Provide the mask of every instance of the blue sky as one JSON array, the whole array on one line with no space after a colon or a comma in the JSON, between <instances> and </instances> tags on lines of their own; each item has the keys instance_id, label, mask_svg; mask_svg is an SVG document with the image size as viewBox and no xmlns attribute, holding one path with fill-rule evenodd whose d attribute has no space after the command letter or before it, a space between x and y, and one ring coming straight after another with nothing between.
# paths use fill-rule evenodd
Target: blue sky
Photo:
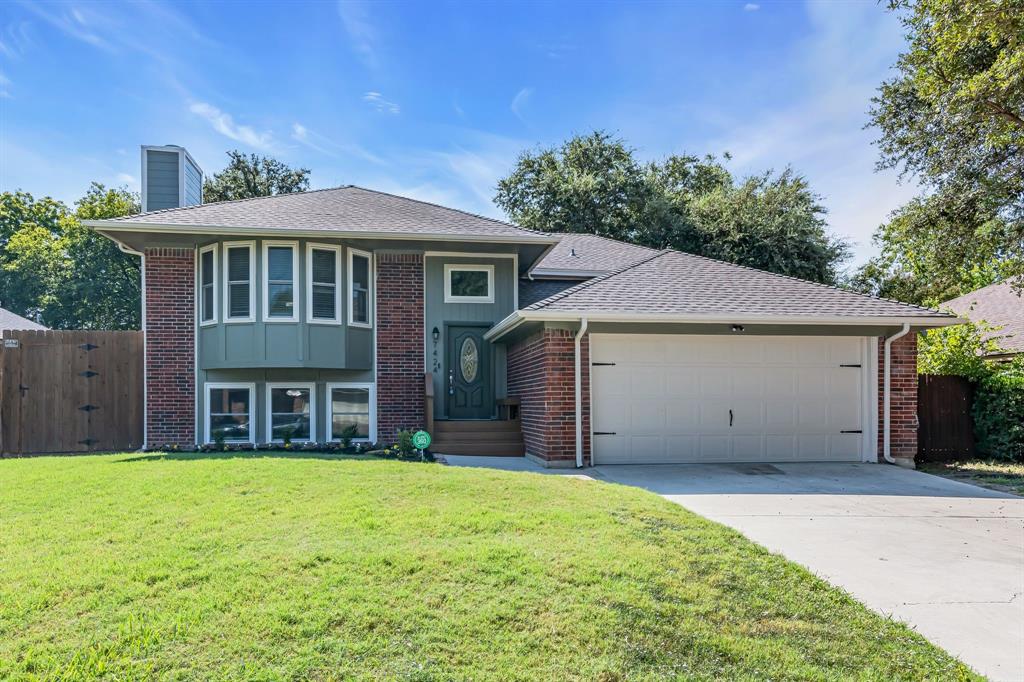
<instances>
[{"instance_id":1,"label":"blue sky","mask_svg":"<svg viewBox=\"0 0 1024 682\"><path fill-rule=\"evenodd\" d=\"M869 236L889 212L916 194L914 186L898 184L894 173L874 173L873 131L863 129L870 97L904 44L898 20L874 2L759 2L700 3L202 3L10 3L0 11L0 190L21 189L71 202L82 195L91 180L138 189L139 144L184 144L208 174L222 169L228 148L270 154L290 164L311 168L314 188L353 183L500 217L492 201L496 179L507 173L520 150L557 143L571 135L601 128L623 137L646 160L674 153L733 153L729 166L738 176L793 165L823 196L832 229L857 241L855 264L874 253Z\"/></svg>"}]
</instances>

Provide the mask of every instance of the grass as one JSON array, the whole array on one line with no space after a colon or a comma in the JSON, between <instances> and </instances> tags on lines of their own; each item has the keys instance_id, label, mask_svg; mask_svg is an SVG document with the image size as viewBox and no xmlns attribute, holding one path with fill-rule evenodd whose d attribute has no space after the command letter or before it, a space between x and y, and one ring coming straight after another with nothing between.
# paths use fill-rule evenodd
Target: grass
<instances>
[{"instance_id":1,"label":"grass","mask_svg":"<svg viewBox=\"0 0 1024 682\"><path fill-rule=\"evenodd\" d=\"M0 679L226 680L441 679L564 680L687 679L812 680L977 679L966 667L901 624L874 614L842 592L732 532L643 490L571 478L317 455L259 453L243 455L102 456L0 460Z\"/></svg>"},{"instance_id":2,"label":"grass","mask_svg":"<svg viewBox=\"0 0 1024 682\"><path fill-rule=\"evenodd\" d=\"M1024 463L1017 463L999 460L978 460L938 463L934 462L924 463L919 467L922 471L973 484L1018 495L1024 496Z\"/></svg>"}]
</instances>

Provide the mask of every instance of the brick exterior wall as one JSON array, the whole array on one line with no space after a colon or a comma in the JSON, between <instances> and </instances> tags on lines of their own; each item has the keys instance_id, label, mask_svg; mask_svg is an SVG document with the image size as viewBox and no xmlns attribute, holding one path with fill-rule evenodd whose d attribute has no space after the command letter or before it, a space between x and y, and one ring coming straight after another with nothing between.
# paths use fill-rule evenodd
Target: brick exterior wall
<instances>
[{"instance_id":1,"label":"brick exterior wall","mask_svg":"<svg viewBox=\"0 0 1024 682\"><path fill-rule=\"evenodd\" d=\"M918 430L917 407L918 392L917 359L917 334L912 332L892 343L890 351L890 452L893 457L902 458L914 458L917 453L917 436ZM880 337L878 352L878 460L884 463L884 347L885 339Z\"/></svg>"},{"instance_id":2,"label":"brick exterior wall","mask_svg":"<svg viewBox=\"0 0 1024 682\"><path fill-rule=\"evenodd\" d=\"M574 333L570 331L546 329L514 344L508 349L508 392L510 397L519 397L521 402L520 414L526 452L553 465L564 465L575 461L575 366ZM589 335L581 340L581 370L584 450L585 463L590 461L590 386Z\"/></svg>"},{"instance_id":3,"label":"brick exterior wall","mask_svg":"<svg viewBox=\"0 0 1024 682\"><path fill-rule=\"evenodd\" d=\"M399 430L422 428L425 423L424 364L424 264L422 254L398 253L378 253L376 263L376 370L378 439L382 442L391 442Z\"/></svg>"},{"instance_id":4,"label":"brick exterior wall","mask_svg":"<svg viewBox=\"0 0 1024 682\"><path fill-rule=\"evenodd\" d=\"M147 446L153 447L169 443L188 445L196 443L195 424L195 366L194 249L153 248L145 250L145 347L146 369L146 428Z\"/></svg>"}]
</instances>

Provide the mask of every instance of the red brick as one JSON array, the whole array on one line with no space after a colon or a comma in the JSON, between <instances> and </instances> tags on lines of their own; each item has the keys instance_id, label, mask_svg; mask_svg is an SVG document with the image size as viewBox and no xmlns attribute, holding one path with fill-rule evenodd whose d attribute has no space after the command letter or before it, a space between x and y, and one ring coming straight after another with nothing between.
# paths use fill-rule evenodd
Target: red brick
<instances>
[{"instance_id":1,"label":"red brick","mask_svg":"<svg viewBox=\"0 0 1024 682\"><path fill-rule=\"evenodd\" d=\"M376 270L377 406L378 439L384 442L392 441L399 430L422 428L425 422L424 367L424 297L423 257L420 253L377 253Z\"/></svg>"}]
</instances>

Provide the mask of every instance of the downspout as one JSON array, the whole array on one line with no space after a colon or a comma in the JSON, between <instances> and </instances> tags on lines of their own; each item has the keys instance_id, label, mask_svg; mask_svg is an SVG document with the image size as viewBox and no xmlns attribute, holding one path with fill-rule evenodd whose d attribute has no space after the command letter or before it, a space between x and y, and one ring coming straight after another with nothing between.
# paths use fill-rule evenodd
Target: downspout
<instances>
[{"instance_id":1,"label":"downspout","mask_svg":"<svg viewBox=\"0 0 1024 682\"><path fill-rule=\"evenodd\" d=\"M884 344L883 418L883 455L886 462L892 464L897 464L891 453L890 440L890 395L891 361L891 344L896 340L908 334L910 330L910 324L904 323L901 330L886 338Z\"/></svg>"},{"instance_id":2,"label":"downspout","mask_svg":"<svg viewBox=\"0 0 1024 682\"><path fill-rule=\"evenodd\" d=\"M588 328L588 320L585 316L580 321L580 328L574 338L575 362L575 423L576 467L581 469L584 465L583 456L583 424L582 415L581 356L581 340Z\"/></svg>"}]
</instances>

